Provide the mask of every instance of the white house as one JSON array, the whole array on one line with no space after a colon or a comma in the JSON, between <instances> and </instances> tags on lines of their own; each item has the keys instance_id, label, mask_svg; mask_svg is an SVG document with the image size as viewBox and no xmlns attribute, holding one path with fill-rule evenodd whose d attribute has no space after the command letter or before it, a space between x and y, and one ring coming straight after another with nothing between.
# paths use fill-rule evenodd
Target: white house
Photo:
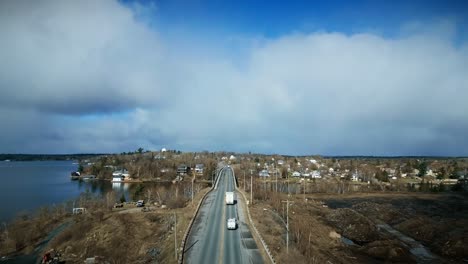
<instances>
[{"instance_id":1,"label":"white house","mask_svg":"<svg viewBox=\"0 0 468 264\"><path fill-rule=\"evenodd\" d=\"M112 181L114 183L119 183L123 181L124 179L124 177L122 176L113 176Z\"/></svg>"},{"instance_id":2,"label":"white house","mask_svg":"<svg viewBox=\"0 0 468 264\"><path fill-rule=\"evenodd\" d=\"M321 178L321 176L320 171L314 170L311 175L312 178Z\"/></svg>"},{"instance_id":3,"label":"white house","mask_svg":"<svg viewBox=\"0 0 468 264\"><path fill-rule=\"evenodd\" d=\"M292 174L293 177L300 177L301 175L302 174L296 171L295 170Z\"/></svg>"},{"instance_id":4,"label":"white house","mask_svg":"<svg viewBox=\"0 0 468 264\"><path fill-rule=\"evenodd\" d=\"M357 173L353 173L351 179L353 181L358 181L359 179L359 175Z\"/></svg>"},{"instance_id":5,"label":"white house","mask_svg":"<svg viewBox=\"0 0 468 264\"><path fill-rule=\"evenodd\" d=\"M200 175L203 174L204 170L204 164L196 164L195 169L195 173Z\"/></svg>"},{"instance_id":6,"label":"white house","mask_svg":"<svg viewBox=\"0 0 468 264\"><path fill-rule=\"evenodd\" d=\"M303 177L310 177L310 173L306 172L304 172L300 175Z\"/></svg>"},{"instance_id":7,"label":"white house","mask_svg":"<svg viewBox=\"0 0 468 264\"><path fill-rule=\"evenodd\" d=\"M236 157L233 155L232 154L229 158L229 160L230 160L233 161L231 160L236 160Z\"/></svg>"},{"instance_id":8,"label":"white house","mask_svg":"<svg viewBox=\"0 0 468 264\"><path fill-rule=\"evenodd\" d=\"M122 170L118 170L113 172L112 177L113 175L113 181L118 181L118 177L119 178L122 180L126 178L129 178L130 176L129 172L127 171L129 170L123 169Z\"/></svg>"},{"instance_id":9,"label":"white house","mask_svg":"<svg viewBox=\"0 0 468 264\"><path fill-rule=\"evenodd\" d=\"M284 165L284 160L278 160L277 163L279 165Z\"/></svg>"},{"instance_id":10,"label":"white house","mask_svg":"<svg viewBox=\"0 0 468 264\"><path fill-rule=\"evenodd\" d=\"M263 170L259 172L259 176L262 177L270 177L269 172L268 174L268 170Z\"/></svg>"}]
</instances>

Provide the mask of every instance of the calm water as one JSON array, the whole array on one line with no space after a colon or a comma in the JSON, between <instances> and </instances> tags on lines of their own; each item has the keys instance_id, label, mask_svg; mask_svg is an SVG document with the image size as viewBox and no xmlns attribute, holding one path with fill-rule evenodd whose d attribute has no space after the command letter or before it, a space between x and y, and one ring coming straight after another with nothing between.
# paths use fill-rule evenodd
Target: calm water
<instances>
[{"instance_id":1,"label":"calm water","mask_svg":"<svg viewBox=\"0 0 468 264\"><path fill-rule=\"evenodd\" d=\"M77 165L70 161L45 161L23 162L8 162L0 161L0 201L2 201L0 208L0 223L9 221L20 212L34 212L38 207L55 204L59 204L78 197L80 193L88 191L97 194L102 194L112 189L111 183L104 181L70 181L70 172L77 170Z\"/></svg>"}]
</instances>

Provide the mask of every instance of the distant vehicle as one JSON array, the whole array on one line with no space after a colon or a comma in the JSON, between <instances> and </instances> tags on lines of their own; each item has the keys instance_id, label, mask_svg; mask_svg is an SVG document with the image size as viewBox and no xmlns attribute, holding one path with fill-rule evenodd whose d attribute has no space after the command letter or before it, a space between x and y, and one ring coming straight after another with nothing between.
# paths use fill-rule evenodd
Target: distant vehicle
<instances>
[{"instance_id":1,"label":"distant vehicle","mask_svg":"<svg viewBox=\"0 0 468 264\"><path fill-rule=\"evenodd\" d=\"M74 215L82 214L86 212L86 208L73 208L73 209L72 211Z\"/></svg>"},{"instance_id":2,"label":"distant vehicle","mask_svg":"<svg viewBox=\"0 0 468 264\"><path fill-rule=\"evenodd\" d=\"M144 207L144 201L142 200L138 200L136 204L137 207Z\"/></svg>"},{"instance_id":3,"label":"distant vehicle","mask_svg":"<svg viewBox=\"0 0 468 264\"><path fill-rule=\"evenodd\" d=\"M229 205L233 205L234 203L234 192L226 192L225 201L226 199L226 204Z\"/></svg>"},{"instance_id":4,"label":"distant vehicle","mask_svg":"<svg viewBox=\"0 0 468 264\"><path fill-rule=\"evenodd\" d=\"M230 230L235 230L237 227L237 222L235 218L229 218L227 221L227 229Z\"/></svg>"}]
</instances>

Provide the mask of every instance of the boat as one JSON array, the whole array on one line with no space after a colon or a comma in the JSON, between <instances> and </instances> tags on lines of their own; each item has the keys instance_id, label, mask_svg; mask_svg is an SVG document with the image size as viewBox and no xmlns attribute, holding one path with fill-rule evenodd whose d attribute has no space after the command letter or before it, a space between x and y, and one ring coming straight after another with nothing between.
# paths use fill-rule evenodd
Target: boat
<instances>
[{"instance_id":1,"label":"boat","mask_svg":"<svg viewBox=\"0 0 468 264\"><path fill-rule=\"evenodd\" d=\"M72 172L70 175L71 180L76 180L80 179L81 174L79 173L81 172Z\"/></svg>"},{"instance_id":2,"label":"boat","mask_svg":"<svg viewBox=\"0 0 468 264\"><path fill-rule=\"evenodd\" d=\"M86 181L87 180L95 180L96 178L96 176L94 175L87 175L85 176L81 176L81 179Z\"/></svg>"}]
</instances>

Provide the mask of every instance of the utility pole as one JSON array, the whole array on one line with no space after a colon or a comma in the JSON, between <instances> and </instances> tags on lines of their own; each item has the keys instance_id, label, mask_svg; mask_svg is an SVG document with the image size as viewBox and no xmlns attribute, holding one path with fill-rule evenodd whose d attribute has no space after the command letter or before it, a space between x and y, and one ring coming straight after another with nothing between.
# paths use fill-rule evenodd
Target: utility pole
<instances>
[{"instance_id":1,"label":"utility pole","mask_svg":"<svg viewBox=\"0 0 468 264\"><path fill-rule=\"evenodd\" d=\"M278 176L277 169L275 169L276 183L276 192L278 192Z\"/></svg>"},{"instance_id":2,"label":"utility pole","mask_svg":"<svg viewBox=\"0 0 468 264\"><path fill-rule=\"evenodd\" d=\"M193 206L194 196L194 186L195 174L196 173L192 172L193 176L192 181L192 189L191 193L192 199L192 204Z\"/></svg>"},{"instance_id":3,"label":"utility pole","mask_svg":"<svg viewBox=\"0 0 468 264\"><path fill-rule=\"evenodd\" d=\"M176 261L178 259L177 252L177 221L176 214L174 211L174 223L175 221L174 228L174 241L175 253L175 257Z\"/></svg>"},{"instance_id":4,"label":"utility pole","mask_svg":"<svg viewBox=\"0 0 468 264\"><path fill-rule=\"evenodd\" d=\"M287 213L286 219L287 217L286 222L286 227L287 231L286 238L287 250L287 254L289 254L289 203L292 201L289 201L289 196L288 194L288 199L286 201L282 201L282 202L286 202L286 215Z\"/></svg>"},{"instance_id":5,"label":"utility pole","mask_svg":"<svg viewBox=\"0 0 468 264\"><path fill-rule=\"evenodd\" d=\"M287 239L286 237L287 243L287 254L289 254L289 200L287 200L287 206L286 204L287 210L287 223L286 221L287 227Z\"/></svg>"},{"instance_id":6,"label":"utility pole","mask_svg":"<svg viewBox=\"0 0 468 264\"><path fill-rule=\"evenodd\" d=\"M250 192L251 198L250 196L251 200L251 204L253 204L253 181L252 172L251 170L251 175L250 175L251 177L251 181Z\"/></svg>"},{"instance_id":7,"label":"utility pole","mask_svg":"<svg viewBox=\"0 0 468 264\"><path fill-rule=\"evenodd\" d=\"M244 176L243 174L244 178L243 182L244 184L244 192L246 190L246 186L245 177L245 171L243 172Z\"/></svg>"},{"instance_id":8,"label":"utility pole","mask_svg":"<svg viewBox=\"0 0 468 264\"><path fill-rule=\"evenodd\" d=\"M307 182L305 178L304 180L304 202L306 200L305 196L306 192L306 186Z\"/></svg>"}]
</instances>

